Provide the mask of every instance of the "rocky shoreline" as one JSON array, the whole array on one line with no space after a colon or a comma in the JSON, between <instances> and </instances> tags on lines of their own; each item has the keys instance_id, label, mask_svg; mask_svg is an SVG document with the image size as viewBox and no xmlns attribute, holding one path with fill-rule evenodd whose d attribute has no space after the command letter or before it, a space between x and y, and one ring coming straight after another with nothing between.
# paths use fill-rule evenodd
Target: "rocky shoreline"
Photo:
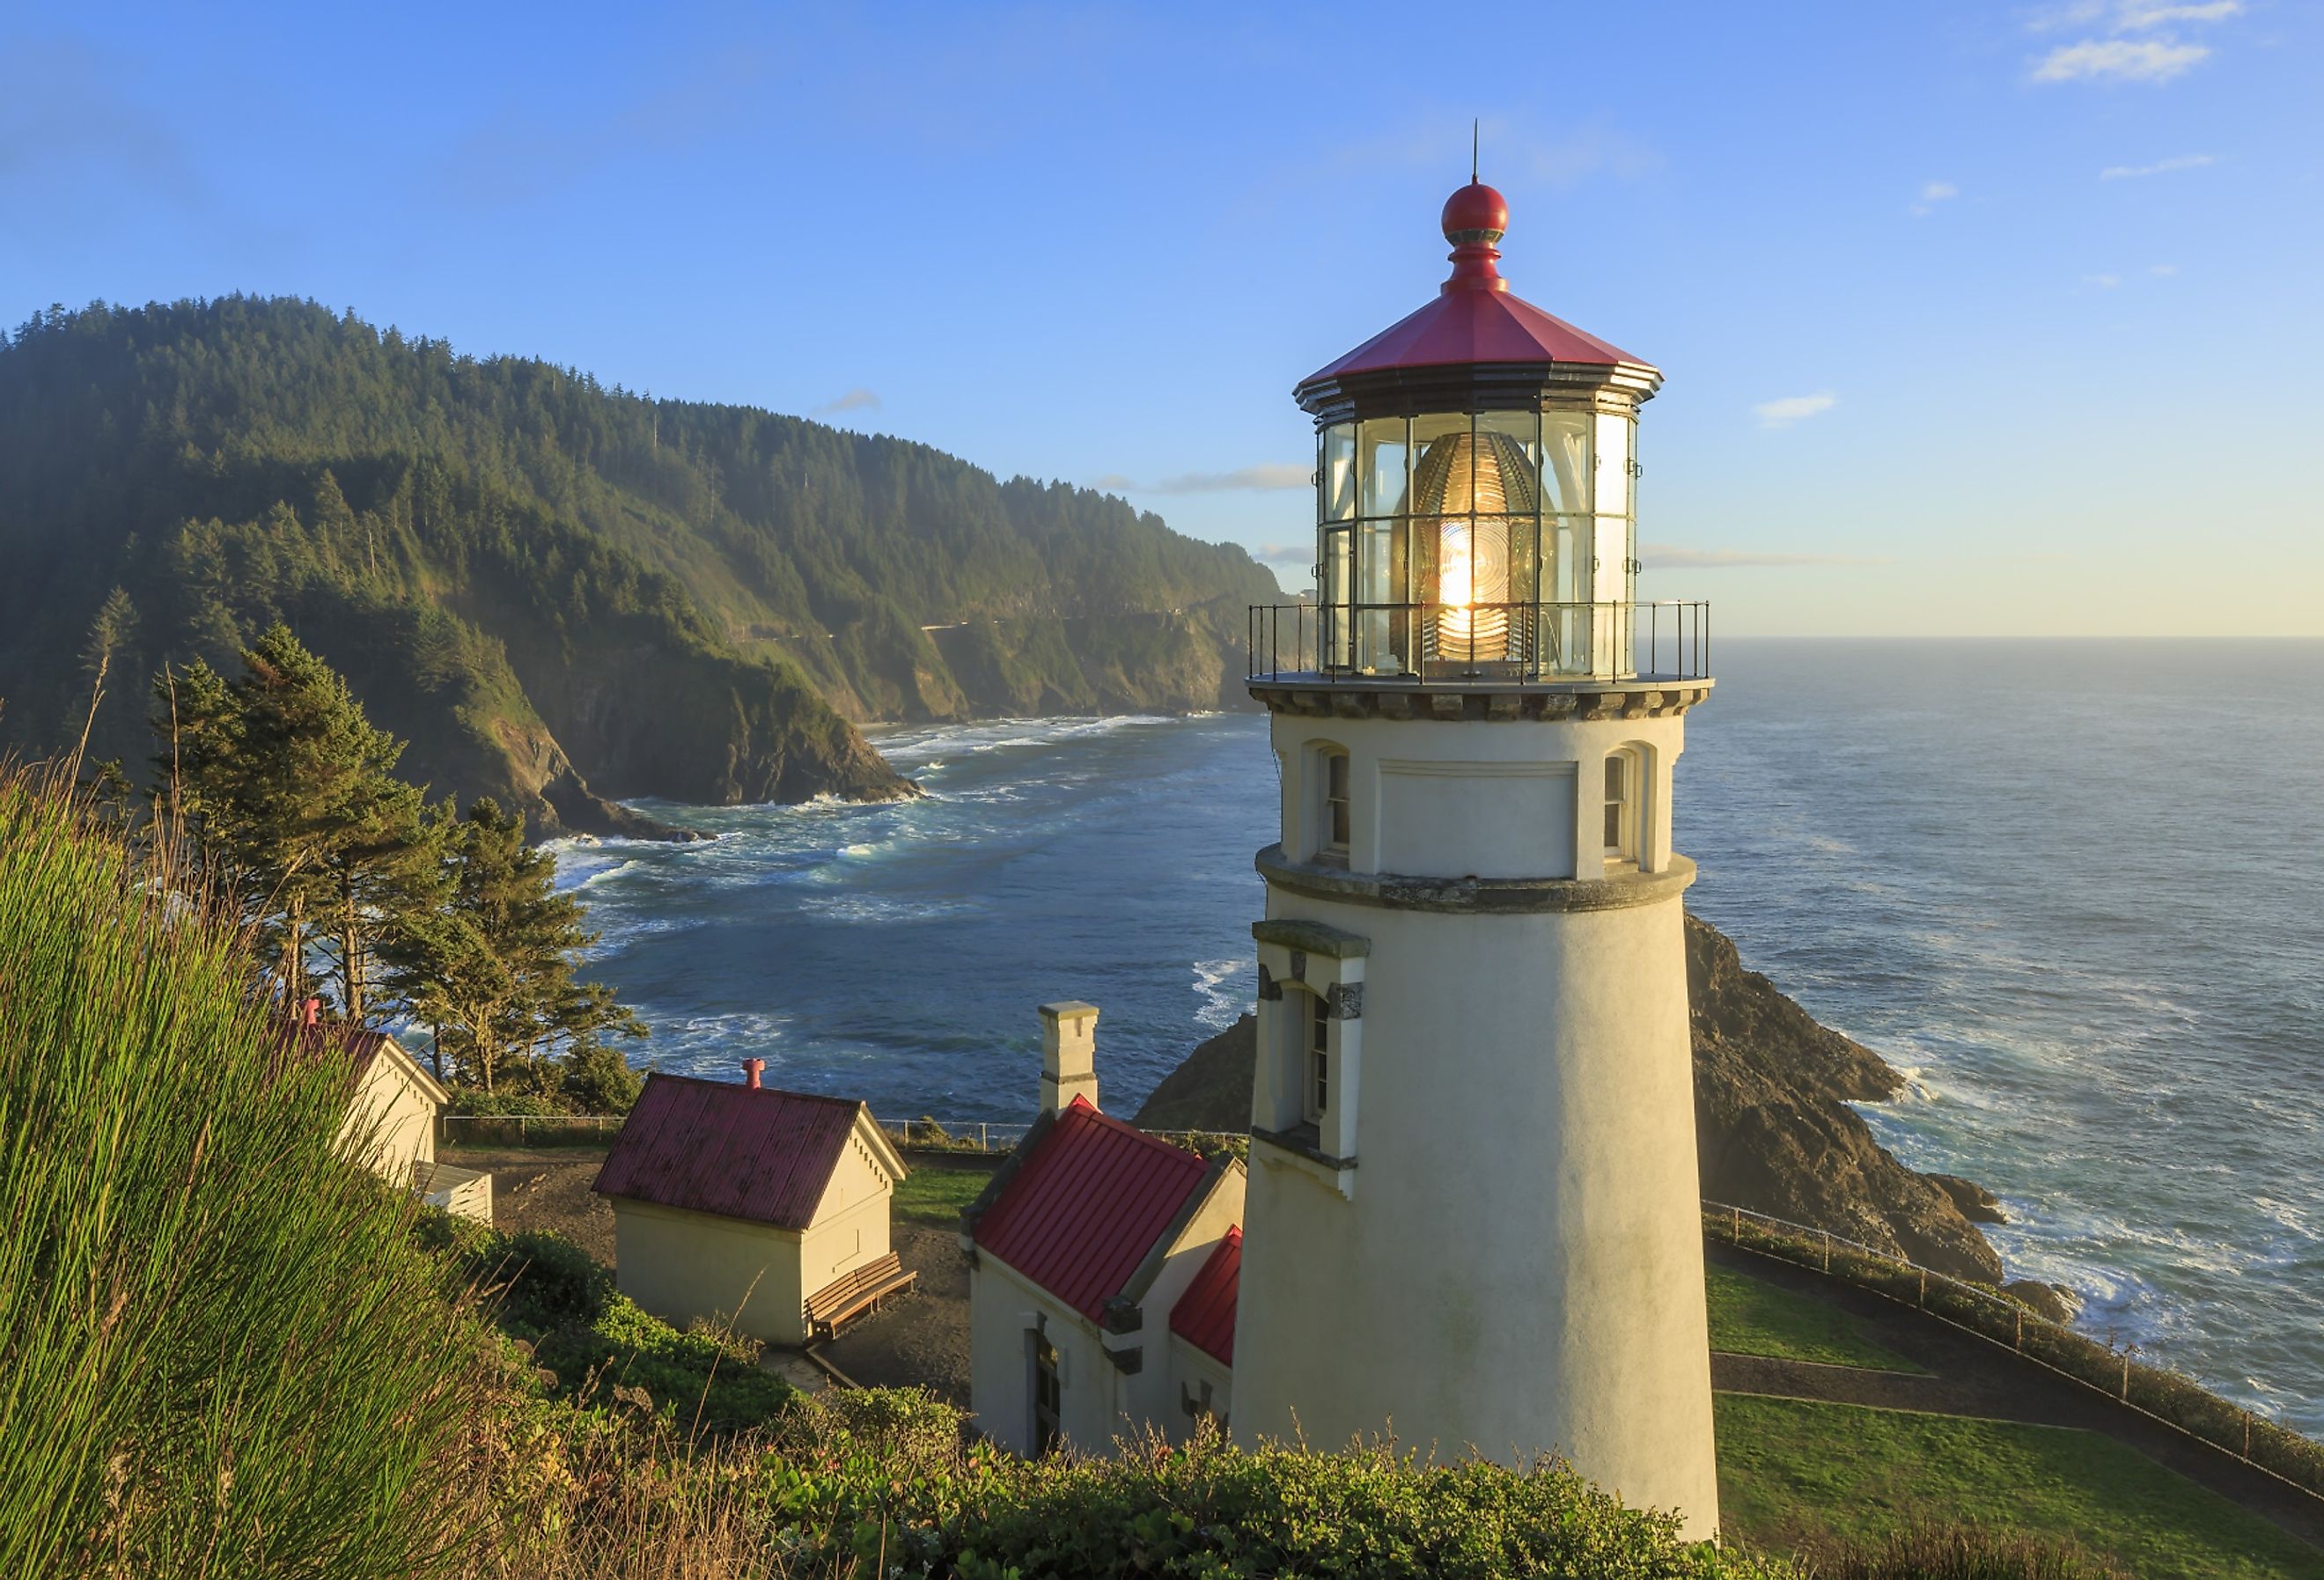
<instances>
[{"instance_id":1,"label":"rocky shoreline","mask_svg":"<svg viewBox=\"0 0 2324 1580\"><path fill-rule=\"evenodd\" d=\"M1869 1049L1821 1024L1762 975L1745 968L1730 938L1690 914L1686 929L1702 1192L1705 1197L1847 1237L1949 1274L1990 1285L2003 1284L2003 1263L1978 1224L2004 1221L1992 1193L1955 1175L1917 1173L1879 1144L1852 1104L1889 1100L1904 1088L1905 1077ZM1135 1116L1152 1129L1244 1129L1256 1054L1255 1020L1249 1015L1199 1047L1157 1087ZM2042 1308L2062 1300L2048 1285L2008 1286Z\"/></svg>"}]
</instances>

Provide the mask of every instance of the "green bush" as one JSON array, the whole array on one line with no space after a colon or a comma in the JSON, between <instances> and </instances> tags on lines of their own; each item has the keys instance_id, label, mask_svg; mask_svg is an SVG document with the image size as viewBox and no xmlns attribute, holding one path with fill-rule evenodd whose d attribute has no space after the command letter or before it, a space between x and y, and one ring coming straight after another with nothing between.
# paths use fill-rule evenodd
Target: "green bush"
<instances>
[{"instance_id":1,"label":"green bush","mask_svg":"<svg viewBox=\"0 0 2324 1580\"><path fill-rule=\"evenodd\" d=\"M453 1087L448 1113L484 1117L556 1117L574 1112L569 1104L559 1095L530 1091L500 1090L488 1093L475 1087Z\"/></svg>"},{"instance_id":2,"label":"green bush","mask_svg":"<svg viewBox=\"0 0 2324 1580\"><path fill-rule=\"evenodd\" d=\"M594 1041L578 1049L563 1060L559 1092L566 1106L575 1113L595 1114L626 1114L634 1104L642 1088L643 1077L617 1049Z\"/></svg>"},{"instance_id":3,"label":"green bush","mask_svg":"<svg viewBox=\"0 0 2324 1580\"><path fill-rule=\"evenodd\" d=\"M1321 1455L1269 1447L1247 1452L1213 1437L1178 1447L1150 1438L1101 1460L1065 1453L1028 1463L960 1439L957 1414L925 1396L853 1394L802 1400L778 1428L759 1480L781 1550L796 1567L820 1574L852 1560L895 1574L955 1574L968 1580L1069 1576L1428 1575L1460 1580L1537 1575L1576 1580L1670 1580L1790 1575L1789 1566L1680 1542L1667 1517L1624 1508L1554 1460L1524 1473L1473 1459L1439 1465L1380 1446Z\"/></svg>"},{"instance_id":4,"label":"green bush","mask_svg":"<svg viewBox=\"0 0 2324 1580\"><path fill-rule=\"evenodd\" d=\"M571 1241L549 1232L505 1233L455 1229L439 1215L422 1238L451 1255L454 1284L476 1290L503 1333L526 1345L550 1396L595 1407L650 1409L686 1428L724 1433L762 1425L779 1414L793 1394L787 1383L757 1365L761 1346L753 1341L706 1328L684 1333L644 1311L615 1289L612 1274Z\"/></svg>"},{"instance_id":5,"label":"green bush","mask_svg":"<svg viewBox=\"0 0 2324 1580\"><path fill-rule=\"evenodd\" d=\"M217 915L167 846L138 847L90 821L58 782L0 775L0 1574L403 1575L420 1570L463 1529L468 1430L493 1378L482 1326L442 1299L440 1266L410 1243L415 1201L347 1161L339 1146L354 1073L343 1052L311 1058L288 1051L271 1006L247 991L258 973L244 937Z\"/></svg>"}]
</instances>

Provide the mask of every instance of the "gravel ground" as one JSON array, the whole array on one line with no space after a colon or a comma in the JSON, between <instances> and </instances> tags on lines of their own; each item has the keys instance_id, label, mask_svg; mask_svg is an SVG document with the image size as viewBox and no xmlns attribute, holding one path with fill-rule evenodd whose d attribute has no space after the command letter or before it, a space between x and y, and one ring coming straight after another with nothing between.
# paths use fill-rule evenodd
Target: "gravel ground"
<instances>
[{"instance_id":1,"label":"gravel ground","mask_svg":"<svg viewBox=\"0 0 2324 1580\"><path fill-rule=\"evenodd\" d=\"M562 1148L540 1150L440 1148L440 1160L461 1167L487 1169L493 1174L495 1226L505 1231L554 1231L572 1240L599 1261L611 1268L615 1260L613 1209L590 1188L604 1160L603 1149Z\"/></svg>"}]
</instances>

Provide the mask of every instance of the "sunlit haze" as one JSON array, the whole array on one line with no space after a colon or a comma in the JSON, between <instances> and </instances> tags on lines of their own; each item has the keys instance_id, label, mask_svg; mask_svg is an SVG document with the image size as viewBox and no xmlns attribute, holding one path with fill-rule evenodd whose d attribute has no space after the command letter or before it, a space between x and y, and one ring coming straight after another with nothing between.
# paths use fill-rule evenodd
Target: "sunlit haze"
<instances>
[{"instance_id":1,"label":"sunlit haze","mask_svg":"<svg viewBox=\"0 0 2324 1580\"><path fill-rule=\"evenodd\" d=\"M751 403L930 443L989 467L1118 491L1194 536L1240 541L1301 587L1313 557L1312 433L1291 384L1429 299L1446 269L1437 209L1469 173L1471 118L1481 121L1481 174L1510 199L1503 268L1518 295L1659 365L1668 381L1641 421L1641 596L1711 598L1722 634L2324 634L2324 393L2323 7L2285 0L2089 0L2056 5L1491 6L1459 24L1430 6L864 9L825 6L137 8L14 5L0 12L0 317L14 325L43 307L244 292L299 294L479 354L533 354L656 395Z\"/></svg>"}]
</instances>

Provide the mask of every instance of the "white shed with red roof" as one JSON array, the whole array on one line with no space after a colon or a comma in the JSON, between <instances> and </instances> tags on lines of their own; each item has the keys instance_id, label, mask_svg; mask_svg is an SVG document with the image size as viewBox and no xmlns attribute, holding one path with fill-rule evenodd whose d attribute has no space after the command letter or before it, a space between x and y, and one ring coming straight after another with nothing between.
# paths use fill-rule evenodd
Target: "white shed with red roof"
<instances>
[{"instance_id":1,"label":"white shed with red roof","mask_svg":"<svg viewBox=\"0 0 2324 1580\"><path fill-rule=\"evenodd\" d=\"M908 1170L863 1103L763 1087L752 1060L745 1085L654 1073L611 1148L594 1187L615 1212L617 1286L644 1309L681 1326L697 1319L718 1319L763 1342L798 1344L912 1286L890 1247L892 1190Z\"/></svg>"},{"instance_id":2,"label":"white shed with red roof","mask_svg":"<svg viewBox=\"0 0 2324 1580\"><path fill-rule=\"evenodd\" d=\"M1240 1160L1209 1160L1099 1112L1091 1062L1094 1008L1074 1003L1043 1006L1048 1048L1042 1115L964 1219L963 1243L971 1260L971 1389L978 1429L1000 1446L1034 1455L1067 1442L1093 1451L1141 1427L1183 1437L1199 1415L1224 1422L1231 1350L1233 1269L1220 1270L1219 1250L1231 1236L1239 1249L1245 1174Z\"/></svg>"}]
</instances>

